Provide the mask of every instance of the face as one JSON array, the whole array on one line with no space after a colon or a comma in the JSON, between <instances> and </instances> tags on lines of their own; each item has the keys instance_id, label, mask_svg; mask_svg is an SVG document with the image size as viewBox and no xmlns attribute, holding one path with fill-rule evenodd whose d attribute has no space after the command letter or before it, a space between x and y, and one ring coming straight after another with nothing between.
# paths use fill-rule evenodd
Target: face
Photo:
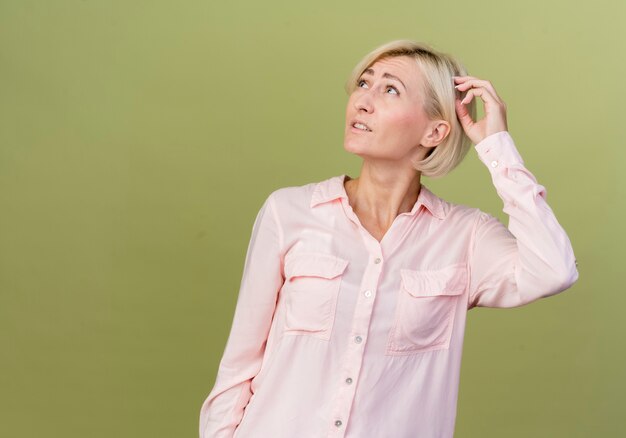
<instances>
[{"instance_id":1,"label":"face","mask_svg":"<svg viewBox=\"0 0 626 438\"><path fill-rule=\"evenodd\" d=\"M423 158L431 145L426 137L433 125L423 110L422 75L414 59L404 56L381 59L372 64L357 80L357 86L350 96L347 104L344 147L349 152L365 157L399 161L409 164L408 158L419 159ZM363 126L354 126L355 121L365 124L368 129L362 130Z\"/></svg>"}]
</instances>

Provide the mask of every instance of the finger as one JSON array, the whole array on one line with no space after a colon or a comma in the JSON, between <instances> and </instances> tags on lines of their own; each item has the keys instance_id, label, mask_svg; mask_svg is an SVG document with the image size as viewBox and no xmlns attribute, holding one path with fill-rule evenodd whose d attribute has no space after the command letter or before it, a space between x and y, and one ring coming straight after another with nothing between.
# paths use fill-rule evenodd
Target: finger
<instances>
[{"instance_id":1,"label":"finger","mask_svg":"<svg viewBox=\"0 0 626 438\"><path fill-rule=\"evenodd\" d=\"M494 97L488 89L481 87L473 88L468 90L465 97L461 100L461 104L466 104L470 103L474 96L479 96L483 100L486 110L499 104L499 100Z\"/></svg>"},{"instance_id":2,"label":"finger","mask_svg":"<svg viewBox=\"0 0 626 438\"><path fill-rule=\"evenodd\" d=\"M466 107L462 104L460 99L455 99L455 105L457 110L457 114L460 122L466 131L468 131L474 123L474 122Z\"/></svg>"},{"instance_id":3,"label":"finger","mask_svg":"<svg viewBox=\"0 0 626 438\"><path fill-rule=\"evenodd\" d=\"M497 93L494 87L489 81L477 79L478 78L468 77L468 79L456 85L455 84L455 88L460 91L466 90L471 87L483 87L489 91L493 95L496 100L501 100L500 96Z\"/></svg>"},{"instance_id":4,"label":"finger","mask_svg":"<svg viewBox=\"0 0 626 438\"><path fill-rule=\"evenodd\" d=\"M468 81L469 80L478 79L478 78L471 76L453 76L453 82L456 83L464 83Z\"/></svg>"}]
</instances>

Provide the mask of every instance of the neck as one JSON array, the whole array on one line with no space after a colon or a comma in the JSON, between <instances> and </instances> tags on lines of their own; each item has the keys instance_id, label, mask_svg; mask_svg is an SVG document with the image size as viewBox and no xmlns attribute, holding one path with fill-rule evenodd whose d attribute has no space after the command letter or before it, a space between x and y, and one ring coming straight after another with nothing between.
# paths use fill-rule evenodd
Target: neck
<instances>
[{"instance_id":1,"label":"neck","mask_svg":"<svg viewBox=\"0 0 626 438\"><path fill-rule=\"evenodd\" d=\"M420 174L415 172L405 178L400 178L396 175L386 178L376 177L367 172L363 172L357 179L346 176L344 183L350 204L355 213L364 215L379 226L383 228L389 226L398 215L405 212L410 212L417 200L421 189Z\"/></svg>"}]
</instances>

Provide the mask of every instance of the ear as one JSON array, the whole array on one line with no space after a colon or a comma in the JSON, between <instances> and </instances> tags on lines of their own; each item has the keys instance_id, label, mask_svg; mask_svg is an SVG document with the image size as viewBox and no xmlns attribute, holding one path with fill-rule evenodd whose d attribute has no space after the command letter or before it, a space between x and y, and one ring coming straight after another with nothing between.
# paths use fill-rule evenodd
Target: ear
<instances>
[{"instance_id":1,"label":"ear","mask_svg":"<svg viewBox=\"0 0 626 438\"><path fill-rule=\"evenodd\" d=\"M443 120L437 120L431 122L427 128L421 140L421 145L425 147L435 147L441 143L447 137L450 132L450 124Z\"/></svg>"}]
</instances>

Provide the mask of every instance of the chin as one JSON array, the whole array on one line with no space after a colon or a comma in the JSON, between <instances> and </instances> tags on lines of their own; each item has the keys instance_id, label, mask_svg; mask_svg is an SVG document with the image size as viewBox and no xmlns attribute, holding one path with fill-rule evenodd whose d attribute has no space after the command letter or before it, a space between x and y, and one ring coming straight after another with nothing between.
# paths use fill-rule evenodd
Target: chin
<instances>
[{"instance_id":1,"label":"chin","mask_svg":"<svg viewBox=\"0 0 626 438\"><path fill-rule=\"evenodd\" d=\"M355 153L360 149L358 145L351 139L346 138L343 143L344 147L345 150L352 153Z\"/></svg>"},{"instance_id":2,"label":"chin","mask_svg":"<svg viewBox=\"0 0 626 438\"><path fill-rule=\"evenodd\" d=\"M364 148L354 142L352 142L348 140L349 141L344 141L344 150L352 154L362 157L364 156Z\"/></svg>"}]
</instances>

